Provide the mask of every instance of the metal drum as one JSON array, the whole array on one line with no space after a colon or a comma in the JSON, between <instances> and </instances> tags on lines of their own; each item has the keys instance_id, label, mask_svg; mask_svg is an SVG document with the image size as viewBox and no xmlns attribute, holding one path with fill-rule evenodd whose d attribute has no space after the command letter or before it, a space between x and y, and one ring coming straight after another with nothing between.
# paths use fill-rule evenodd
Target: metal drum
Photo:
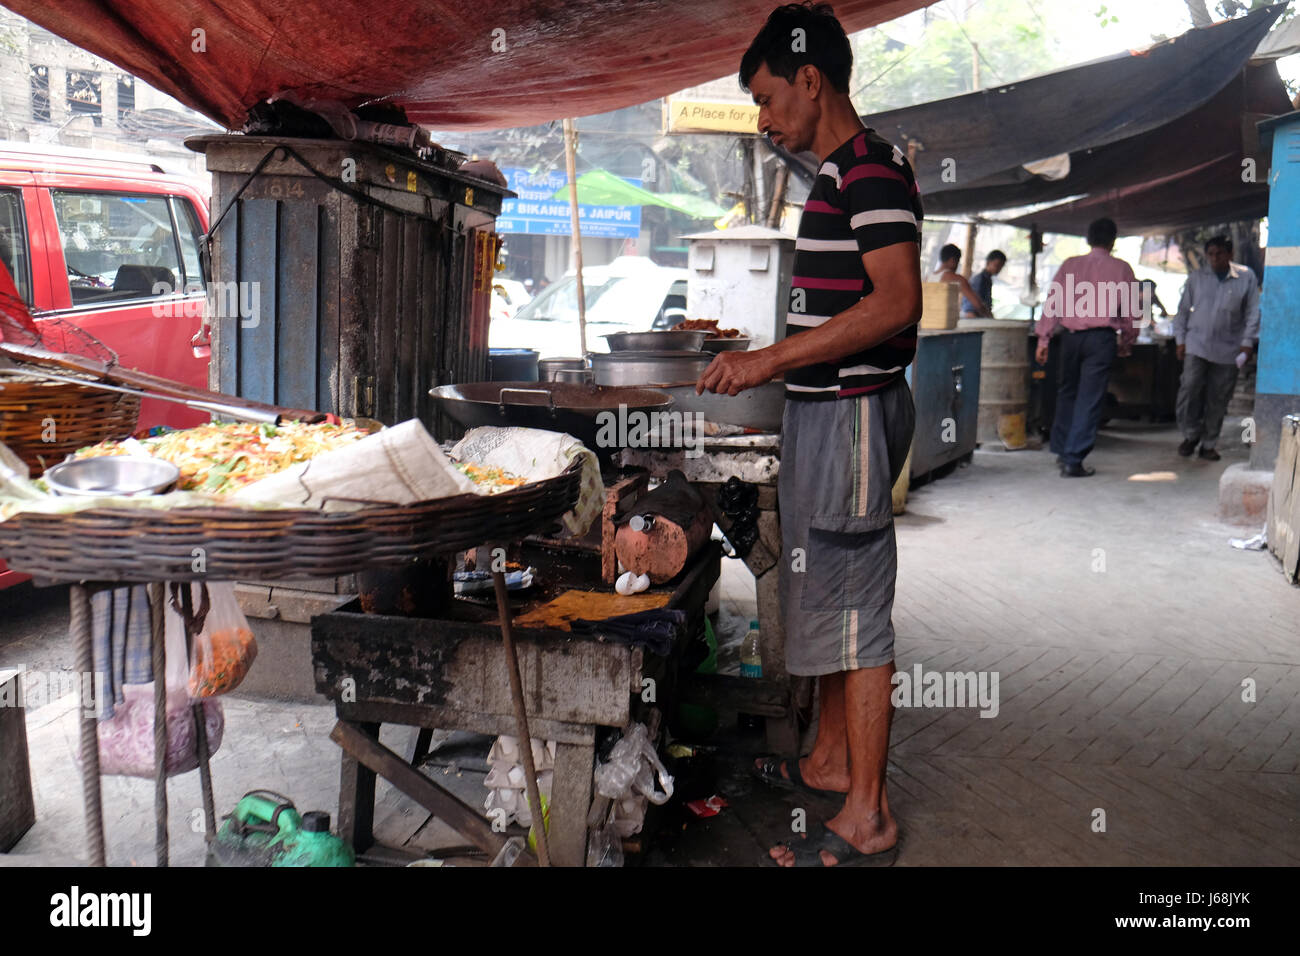
<instances>
[{"instance_id":1,"label":"metal drum","mask_svg":"<svg viewBox=\"0 0 1300 956\"><path fill-rule=\"evenodd\" d=\"M581 372L587 369L587 362L581 358L564 357L540 358L538 364L538 380L542 382L555 381L579 381L584 379L580 376L576 378L561 377L561 373L567 371L576 371Z\"/></svg>"},{"instance_id":2,"label":"metal drum","mask_svg":"<svg viewBox=\"0 0 1300 956\"><path fill-rule=\"evenodd\" d=\"M538 350L518 348L491 348L489 352L488 364L490 381L538 381L539 355Z\"/></svg>"},{"instance_id":3,"label":"metal drum","mask_svg":"<svg viewBox=\"0 0 1300 956\"><path fill-rule=\"evenodd\" d=\"M1015 450L1025 447L1029 376L1026 342L1031 324L1028 320L962 319L957 323L960 331L982 331L981 366L978 408L977 441L987 448Z\"/></svg>"}]
</instances>

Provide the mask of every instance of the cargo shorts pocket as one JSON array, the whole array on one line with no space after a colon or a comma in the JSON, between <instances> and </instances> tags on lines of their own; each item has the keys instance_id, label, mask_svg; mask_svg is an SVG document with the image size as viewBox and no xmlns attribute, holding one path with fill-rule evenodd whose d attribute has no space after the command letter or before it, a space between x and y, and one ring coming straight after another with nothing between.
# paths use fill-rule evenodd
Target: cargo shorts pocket
<instances>
[{"instance_id":1,"label":"cargo shorts pocket","mask_svg":"<svg viewBox=\"0 0 1300 956\"><path fill-rule=\"evenodd\" d=\"M811 528L808 533L806 564L802 577L800 607L807 611L872 608L892 602L897 574L897 553L893 522L881 528L860 532L840 532Z\"/></svg>"}]
</instances>

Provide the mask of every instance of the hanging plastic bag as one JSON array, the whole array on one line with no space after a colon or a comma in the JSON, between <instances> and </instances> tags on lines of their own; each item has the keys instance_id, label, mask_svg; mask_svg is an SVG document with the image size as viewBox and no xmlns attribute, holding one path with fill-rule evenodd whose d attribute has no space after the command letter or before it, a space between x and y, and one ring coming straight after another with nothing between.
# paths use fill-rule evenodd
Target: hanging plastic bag
<instances>
[{"instance_id":1,"label":"hanging plastic bag","mask_svg":"<svg viewBox=\"0 0 1300 956\"><path fill-rule=\"evenodd\" d=\"M153 684L123 686L125 702L117 705L113 719L99 722L100 772L104 775L124 775L152 779L154 775L154 713ZM197 739L191 703L183 686L179 692L169 691L166 702L167 722L166 774L172 776L194 770L198 765ZM202 704L209 756L220 747L224 730L224 714L219 700L205 700Z\"/></svg>"},{"instance_id":2,"label":"hanging plastic bag","mask_svg":"<svg viewBox=\"0 0 1300 956\"><path fill-rule=\"evenodd\" d=\"M587 858L586 862L588 867L622 867L625 861L622 845L622 839L615 830L615 804L611 804L609 812L601 825L590 830L587 845Z\"/></svg>"},{"instance_id":3,"label":"hanging plastic bag","mask_svg":"<svg viewBox=\"0 0 1300 956\"><path fill-rule=\"evenodd\" d=\"M647 801L659 805L666 803L673 795L673 779L659 759L645 726L638 722L612 748L609 759L595 769L594 780L597 793L613 801L611 821L608 826L618 837L625 838L639 832L643 824ZM661 789L656 791L656 780Z\"/></svg>"},{"instance_id":4,"label":"hanging plastic bag","mask_svg":"<svg viewBox=\"0 0 1300 956\"><path fill-rule=\"evenodd\" d=\"M257 656L257 644L246 617L238 605L233 583L206 584L206 603L203 586L198 584L182 585L191 587L193 613L201 629L193 640L188 688L190 696L196 699L212 697L233 691L242 681ZM174 608L179 602L179 590L174 590Z\"/></svg>"},{"instance_id":5,"label":"hanging plastic bag","mask_svg":"<svg viewBox=\"0 0 1300 956\"><path fill-rule=\"evenodd\" d=\"M154 775L154 685L147 683L123 685L124 702L116 705L113 717L98 722L100 772L104 775L123 775L152 779ZM188 687L189 668L185 650L184 627L179 615L167 608L164 615L166 659L166 697L167 733L165 766L168 777L198 768L197 736ZM209 754L214 754L220 746L224 730L224 714L219 700L202 701L202 710ZM75 757L80 766L80 754L78 750Z\"/></svg>"},{"instance_id":6,"label":"hanging plastic bag","mask_svg":"<svg viewBox=\"0 0 1300 956\"><path fill-rule=\"evenodd\" d=\"M673 793L673 779L659 759L654 747L650 742L647 727L639 722L613 746L608 761L600 765L595 772L596 789L603 796L617 801L638 792L656 805L662 805L670 799ZM656 793L655 779L663 789Z\"/></svg>"}]
</instances>

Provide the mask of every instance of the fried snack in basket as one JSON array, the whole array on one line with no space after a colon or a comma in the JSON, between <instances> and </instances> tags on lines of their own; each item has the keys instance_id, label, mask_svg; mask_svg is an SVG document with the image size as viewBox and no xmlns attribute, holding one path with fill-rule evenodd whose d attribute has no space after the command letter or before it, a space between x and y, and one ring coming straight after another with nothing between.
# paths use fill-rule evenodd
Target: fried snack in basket
<instances>
[{"instance_id":1,"label":"fried snack in basket","mask_svg":"<svg viewBox=\"0 0 1300 956\"><path fill-rule=\"evenodd\" d=\"M215 423L169 432L140 440L138 444L146 454L174 463L182 472L177 488L188 491L201 491L219 495L229 494L249 484L330 451L364 439L369 432L353 424L314 424L287 422L279 425L260 423ZM82 458L129 454L133 444L109 440L77 451L73 457Z\"/></svg>"}]
</instances>

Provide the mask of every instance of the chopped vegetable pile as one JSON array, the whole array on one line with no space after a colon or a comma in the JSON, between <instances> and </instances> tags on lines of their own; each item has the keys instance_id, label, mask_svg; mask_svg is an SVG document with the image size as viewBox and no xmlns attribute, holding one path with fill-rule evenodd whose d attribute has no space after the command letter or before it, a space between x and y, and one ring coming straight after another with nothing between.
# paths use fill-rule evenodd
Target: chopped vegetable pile
<instances>
[{"instance_id":1,"label":"chopped vegetable pile","mask_svg":"<svg viewBox=\"0 0 1300 956\"><path fill-rule=\"evenodd\" d=\"M466 474L477 484L484 487L488 494L494 494L506 491L528 483L527 478L514 475L497 467L487 466L466 462L456 462L456 467Z\"/></svg>"},{"instance_id":2,"label":"chopped vegetable pile","mask_svg":"<svg viewBox=\"0 0 1300 956\"><path fill-rule=\"evenodd\" d=\"M367 437L367 431L350 424L310 424L291 422L278 425L251 423L216 423L175 431L136 441L119 442L110 440L78 450L73 457L83 458L143 453L171 462L180 469L179 489L223 495L294 465Z\"/></svg>"}]
</instances>

